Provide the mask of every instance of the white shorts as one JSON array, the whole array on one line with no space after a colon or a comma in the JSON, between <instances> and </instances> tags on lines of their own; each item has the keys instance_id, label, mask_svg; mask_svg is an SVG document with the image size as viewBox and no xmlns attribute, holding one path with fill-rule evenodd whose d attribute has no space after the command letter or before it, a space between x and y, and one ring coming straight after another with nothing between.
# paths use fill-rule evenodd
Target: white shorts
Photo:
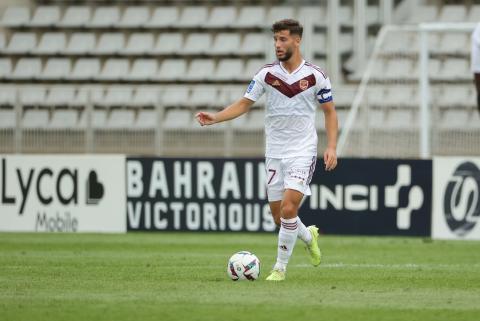
<instances>
[{"instance_id":1,"label":"white shorts","mask_svg":"<svg viewBox=\"0 0 480 321\"><path fill-rule=\"evenodd\" d=\"M279 159L275 158L266 158L267 190L268 201L270 202L282 200L285 189L291 189L296 190L305 195L311 195L311 193L309 185L315 169L316 160L316 156L303 157L296 157Z\"/></svg>"}]
</instances>

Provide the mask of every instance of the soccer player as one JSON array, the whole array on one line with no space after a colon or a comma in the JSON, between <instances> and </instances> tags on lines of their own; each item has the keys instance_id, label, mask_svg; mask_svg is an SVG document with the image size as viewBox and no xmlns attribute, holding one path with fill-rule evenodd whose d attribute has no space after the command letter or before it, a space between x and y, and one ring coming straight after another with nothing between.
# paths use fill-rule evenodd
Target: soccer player
<instances>
[{"instance_id":1,"label":"soccer player","mask_svg":"<svg viewBox=\"0 0 480 321\"><path fill-rule=\"evenodd\" d=\"M324 112L328 144L323 156L326 171L332 170L337 166L336 143L338 126L335 108L332 97L330 80L320 68L303 60L300 51L303 28L298 21L286 19L274 23L272 27L275 51L278 61L263 66L256 74L247 89L244 97L217 113L200 112L196 114L197 121L203 126L233 119L249 111L250 106L266 93L266 112L265 119L267 192L269 204L275 223L280 226L278 238L277 259L272 271L266 280L281 281L285 279L287 265L298 236L306 245L313 266L320 265L321 255L318 245L318 228L314 226L306 227L297 215L304 195L311 195L309 184L315 168L317 153L317 135L315 125L315 112L319 102Z\"/></svg>"},{"instance_id":2,"label":"soccer player","mask_svg":"<svg viewBox=\"0 0 480 321\"><path fill-rule=\"evenodd\" d=\"M480 114L480 23L479 23L472 34L471 41L471 68L474 75L474 79L476 87L477 95L477 107Z\"/></svg>"}]
</instances>

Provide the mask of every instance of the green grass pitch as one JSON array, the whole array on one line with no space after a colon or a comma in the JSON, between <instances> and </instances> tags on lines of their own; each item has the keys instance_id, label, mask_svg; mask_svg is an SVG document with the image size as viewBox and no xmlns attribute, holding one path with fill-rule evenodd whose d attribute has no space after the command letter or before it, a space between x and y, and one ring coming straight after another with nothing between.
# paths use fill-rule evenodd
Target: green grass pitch
<instances>
[{"instance_id":1,"label":"green grass pitch","mask_svg":"<svg viewBox=\"0 0 480 321\"><path fill-rule=\"evenodd\" d=\"M418 238L399 238L321 236L320 242L323 253L322 264L316 268L309 266L302 244L298 242L290 263L286 281L282 283L271 283L264 280L274 261L276 254L276 234L197 233L131 233L123 235L73 234L30 234L0 233L0 320L49 320L247 320L251 321L264 320L428 320L480 320L480 242L448 241L434 241ZM262 262L261 279L254 282L234 282L227 279L226 264L229 256L240 249L255 252Z\"/></svg>"}]
</instances>

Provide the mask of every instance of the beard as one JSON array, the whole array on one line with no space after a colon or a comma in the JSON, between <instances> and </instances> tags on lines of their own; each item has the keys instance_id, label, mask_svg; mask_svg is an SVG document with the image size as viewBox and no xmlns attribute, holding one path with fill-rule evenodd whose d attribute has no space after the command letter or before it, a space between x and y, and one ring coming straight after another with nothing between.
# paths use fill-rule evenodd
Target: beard
<instances>
[{"instance_id":1,"label":"beard","mask_svg":"<svg viewBox=\"0 0 480 321\"><path fill-rule=\"evenodd\" d=\"M291 49L287 49L285 52L285 53L283 57L279 57L277 54L277 58L279 59L279 61L285 62L283 61L288 61L291 57L293 55L293 51Z\"/></svg>"}]
</instances>

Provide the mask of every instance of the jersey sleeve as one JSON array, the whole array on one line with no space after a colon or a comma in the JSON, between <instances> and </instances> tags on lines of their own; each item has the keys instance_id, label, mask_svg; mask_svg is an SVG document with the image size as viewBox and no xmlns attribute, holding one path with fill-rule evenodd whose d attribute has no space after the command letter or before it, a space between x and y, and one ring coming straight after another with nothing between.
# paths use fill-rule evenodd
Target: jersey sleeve
<instances>
[{"instance_id":1,"label":"jersey sleeve","mask_svg":"<svg viewBox=\"0 0 480 321\"><path fill-rule=\"evenodd\" d=\"M264 74L260 72L255 75L247 88L246 93L245 91L244 97L253 101L257 101L265 92L265 83L261 76Z\"/></svg>"},{"instance_id":2,"label":"jersey sleeve","mask_svg":"<svg viewBox=\"0 0 480 321\"><path fill-rule=\"evenodd\" d=\"M332 90L331 84L329 78L327 77L323 77L323 73L321 77L320 75L321 80L319 85L317 88L317 99L319 102L321 104L333 101Z\"/></svg>"}]
</instances>

